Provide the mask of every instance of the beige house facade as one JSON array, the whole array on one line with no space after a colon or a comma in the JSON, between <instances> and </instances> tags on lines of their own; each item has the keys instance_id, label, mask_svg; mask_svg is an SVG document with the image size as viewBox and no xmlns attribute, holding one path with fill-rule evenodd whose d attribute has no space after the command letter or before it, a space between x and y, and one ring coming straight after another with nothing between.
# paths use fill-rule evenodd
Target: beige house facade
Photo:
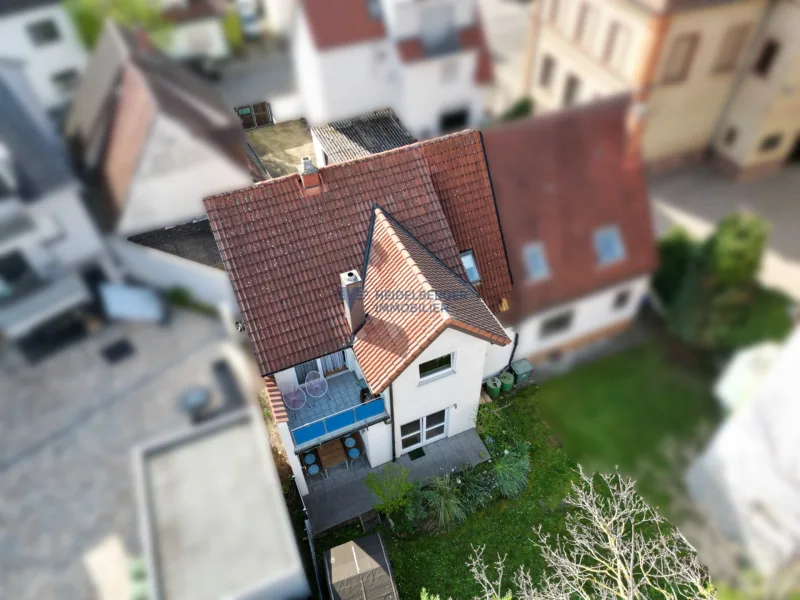
<instances>
[{"instance_id":1,"label":"beige house facade","mask_svg":"<svg viewBox=\"0 0 800 600\"><path fill-rule=\"evenodd\" d=\"M661 170L714 157L712 161L734 178L747 179L779 170L788 160L797 159L800 120L800 0L539 0L533 12L523 90L533 98L537 114L589 102L624 91L632 91L638 100L647 104L647 121L641 144L646 162L651 170Z\"/></svg>"}]
</instances>

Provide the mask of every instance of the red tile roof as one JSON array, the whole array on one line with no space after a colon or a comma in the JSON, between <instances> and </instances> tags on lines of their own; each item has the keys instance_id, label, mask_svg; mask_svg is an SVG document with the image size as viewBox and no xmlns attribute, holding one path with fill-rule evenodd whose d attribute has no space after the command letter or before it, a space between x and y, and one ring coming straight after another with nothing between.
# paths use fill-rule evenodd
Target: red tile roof
<instances>
[{"instance_id":1,"label":"red tile roof","mask_svg":"<svg viewBox=\"0 0 800 600\"><path fill-rule=\"evenodd\" d=\"M447 267L399 224L380 208L375 208L371 230L364 282L364 304L367 317L365 324L357 333L353 342L353 350L366 380L374 393L381 393L445 328L452 327L498 345L507 345L510 340L493 314L469 284ZM387 299L384 294L399 291L412 295L412 299Z\"/></svg>"},{"instance_id":2,"label":"red tile roof","mask_svg":"<svg viewBox=\"0 0 800 600\"><path fill-rule=\"evenodd\" d=\"M205 203L211 225L235 291L263 374L270 374L346 347L351 341L341 299L339 273L362 267L372 205L382 205L416 238L461 277L466 277L457 253L472 248L483 281L477 290L491 310L498 311L503 299L509 297L511 285L479 133L466 131L357 160L320 168L322 192L304 195L298 174L263 182L254 187L207 198Z\"/></svg>"},{"instance_id":3,"label":"red tile roof","mask_svg":"<svg viewBox=\"0 0 800 600\"><path fill-rule=\"evenodd\" d=\"M367 6L367 0L302 0L302 9L305 15L315 47L320 50L386 37L386 31L382 20L375 19L369 13Z\"/></svg>"},{"instance_id":4,"label":"red tile roof","mask_svg":"<svg viewBox=\"0 0 800 600\"><path fill-rule=\"evenodd\" d=\"M459 31L459 40L461 49L478 49L478 61L475 76L475 81L480 84L490 84L494 79L493 67L489 50L485 38L482 25L478 23L473 26ZM426 57L424 48L419 38L408 38L397 42L397 48L401 61L405 63L412 63L422 60Z\"/></svg>"},{"instance_id":5,"label":"red tile roof","mask_svg":"<svg viewBox=\"0 0 800 600\"><path fill-rule=\"evenodd\" d=\"M114 110L113 120L108 143L108 148L103 165L103 171L115 215L119 215L124 208L128 195L130 185L138 168L142 153L151 133L151 127L157 115L158 108L155 100L142 73L133 66L126 65L122 73L118 102Z\"/></svg>"},{"instance_id":6,"label":"red tile roof","mask_svg":"<svg viewBox=\"0 0 800 600\"><path fill-rule=\"evenodd\" d=\"M288 422L288 412L276 381L274 377L270 376L264 378L266 395L275 423Z\"/></svg>"},{"instance_id":7,"label":"red tile roof","mask_svg":"<svg viewBox=\"0 0 800 600\"><path fill-rule=\"evenodd\" d=\"M626 163L624 159L627 139L625 125L630 100L626 97L618 97L590 105L488 129L482 134L514 283L510 312L502 317L510 322L563 302L653 271L657 262L645 176L640 159ZM625 248L625 259L613 265L598 268L592 232L605 225L618 225ZM535 283L528 283L522 248L530 242L542 242L551 273L549 278Z\"/></svg>"}]
</instances>

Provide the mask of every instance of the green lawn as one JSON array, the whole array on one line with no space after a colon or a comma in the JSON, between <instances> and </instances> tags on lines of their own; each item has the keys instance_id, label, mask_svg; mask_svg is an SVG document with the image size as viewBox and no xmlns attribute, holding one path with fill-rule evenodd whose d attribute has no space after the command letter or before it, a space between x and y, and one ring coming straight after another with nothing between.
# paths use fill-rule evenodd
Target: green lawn
<instances>
[{"instance_id":1,"label":"green lawn","mask_svg":"<svg viewBox=\"0 0 800 600\"><path fill-rule=\"evenodd\" d=\"M623 472L636 474L641 461L660 462L660 450L668 438L683 439L693 438L701 424L713 425L720 419L717 405L711 394L712 380L701 371L677 365L670 360L660 340L653 340L645 344L613 356L588 364L564 376L544 383L536 399L540 414L563 443L564 450L572 460L591 470L609 470L618 465ZM661 504L664 499L654 490L640 486L640 490L652 501Z\"/></svg>"},{"instance_id":2,"label":"green lawn","mask_svg":"<svg viewBox=\"0 0 800 600\"><path fill-rule=\"evenodd\" d=\"M702 375L672 364L655 341L577 369L562 377L543 383L537 395L531 387L510 398L505 411L513 428L532 443L532 469L529 485L520 497L511 500L499 501L470 517L465 525L445 534L434 536L423 534L401 540L384 531L401 596L405 600L417 600L422 586L446 599L469 600L478 593L466 563L471 553L471 545L486 545L486 558L492 561L498 554L507 555L507 577L522 564L536 574L544 567L537 551L530 542L532 528L541 524L546 531L558 532L562 522L559 505L568 491L576 461L592 468L612 469L617 464L623 470L634 469L639 457L651 458L657 455L660 441L669 436L684 437L693 434L696 422L718 418L709 391L710 382ZM336 534L329 540L321 538L321 546L338 540Z\"/></svg>"}]
</instances>

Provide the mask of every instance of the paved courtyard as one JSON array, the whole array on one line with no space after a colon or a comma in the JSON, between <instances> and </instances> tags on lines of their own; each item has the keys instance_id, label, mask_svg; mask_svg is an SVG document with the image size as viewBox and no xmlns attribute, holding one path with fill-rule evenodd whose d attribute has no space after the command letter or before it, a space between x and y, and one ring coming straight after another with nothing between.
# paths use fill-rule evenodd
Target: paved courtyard
<instances>
[{"instance_id":1,"label":"paved courtyard","mask_svg":"<svg viewBox=\"0 0 800 600\"><path fill-rule=\"evenodd\" d=\"M201 384L211 389L213 402L217 395L210 364L219 357L226 339L219 322L195 313L179 312L168 326L123 324L111 324L31 368L11 349L0 350L0 598L19 600L84 600L89 598L128 600L128 557L140 553L130 449L137 443L190 424L177 406L180 395L188 386ZM121 338L130 341L135 353L114 365L101 358L100 351Z\"/></svg>"},{"instance_id":2,"label":"paved courtyard","mask_svg":"<svg viewBox=\"0 0 800 600\"><path fill-rule=\"evenodd\" d=\"M316 534L357 517L371 510L377 500L373 493L366 486L365 479L369 473L380 474L385 466L370 468L365 456L350 467L344 464L328 469L328 478L317 477L309 482L309 494L303 498L313 529ZM425 455L413 461L408 454L399 457L395 464L408 470L412 481L427 480L489 460L490 455L475 429L467 431L424 446Z\"/></svg>"},{"instance_id":3,"label":"paved courtyard","mask_svg":"<svg viewBox=\"0 0 800 600\"><path fill-rule=\"evenodd\" d=\"M680 225L697 237L705 237L712 232L717 222L726 215L740 209L752 210L771 224L768 249L761 272L761 279L764 284L781 290L800 302L800 208L800 166L792 166L775 175L754 182L734 183L709 166L700 166L652 177L650 187L654 224L660 236L673 225Z\"/></svg>"}]
</instances>

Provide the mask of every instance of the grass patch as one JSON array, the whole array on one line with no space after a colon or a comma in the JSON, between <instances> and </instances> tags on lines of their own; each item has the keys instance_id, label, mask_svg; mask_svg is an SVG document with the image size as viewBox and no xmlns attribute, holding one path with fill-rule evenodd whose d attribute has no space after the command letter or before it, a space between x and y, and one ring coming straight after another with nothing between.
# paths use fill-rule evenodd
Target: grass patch
<instances>
[{"instance_id":1,"label":"grass patch","mask_svg":"<svg viewBox=\"0 0 800 600\"><path fill-rule=\"evenodd\" d=\"M653 340L642 345L592 363L543 384L537 400L542 418L549 424L562 443L565 451L573 461L580 463L589 470L609 471L616 466L635 477L641 461L660 462L660 449L668 438L688 439L695 435L699 423L716 424L720 418L718 407L711 394L712 378L699 369L693 369L671 362L662 340ZM667 499L646 480L639 480L639 490L648 501L659 506L666 506ZM534 418L521 413L517 418Z\"/></svg>"}]
</instances>

